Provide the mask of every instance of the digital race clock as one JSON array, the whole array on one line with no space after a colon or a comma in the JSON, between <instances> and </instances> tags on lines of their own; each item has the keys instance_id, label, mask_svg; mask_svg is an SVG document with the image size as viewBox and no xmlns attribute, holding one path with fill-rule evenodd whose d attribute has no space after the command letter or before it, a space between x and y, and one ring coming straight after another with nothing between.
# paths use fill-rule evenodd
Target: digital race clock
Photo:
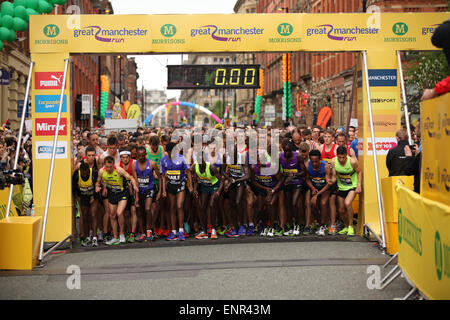
<instances>
[{"instance_id":1,"label":"digital race clock","mask_svg":"<svg viewBox=\"0 0 450 320\"><path fill-rule=\"evenodd\" d=\"M201 89L234 88L252 89L259 88L259 65L246 65L242 64L236 65L168 65L168 89Z\"/></svg>"}]
</instances>

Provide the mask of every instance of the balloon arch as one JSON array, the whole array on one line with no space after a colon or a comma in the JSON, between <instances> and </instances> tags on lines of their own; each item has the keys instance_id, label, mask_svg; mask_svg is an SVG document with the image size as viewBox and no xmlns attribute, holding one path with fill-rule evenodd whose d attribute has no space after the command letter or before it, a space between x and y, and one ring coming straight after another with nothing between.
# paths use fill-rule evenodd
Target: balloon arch
<instances>
[{"instance_id":1,"label":"balloon arch","mask_svg":"<svg viewBox=\"0 0 450 320\"><path fill-rule=\"evenodd\" d=\"M193 103L180 101L182 102L174 102L170 103L171 106L181 106L188 107L193 109L197 109L205 113L219 123L223 124L223 121L216 115L206 108ZM169 103L157 107L147 118L146 118L144 122L147 127L154 116L165 108L169 107Z\"/></svg>"}]
</instances>

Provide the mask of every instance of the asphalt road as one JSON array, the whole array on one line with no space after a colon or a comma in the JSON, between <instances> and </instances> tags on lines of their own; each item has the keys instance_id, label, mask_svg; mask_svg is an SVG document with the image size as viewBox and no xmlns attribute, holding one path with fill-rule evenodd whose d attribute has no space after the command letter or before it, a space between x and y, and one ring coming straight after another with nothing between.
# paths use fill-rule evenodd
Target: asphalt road
<instances>
[{"instance_id":1,"label":"asphalt road","mask_svg":"<svg viewBox=\"0 0 450 320\"><path fill-rule=\"evenodd\" d=\"M46 258L44 267L28 271L0 271L0 299L184 299L251 299L286 300L297 299L320 300L326 299L373 300L392 299L405 296L410 288L406 281L400 277L384 290L367 289L368 266L380 266L382 278L392 267L382 270L382 265L389 259L373 243L361 238L333 237L303 237L266 239L255 237L238 239L224 239L217 242L190 239L184 243L159 240L150 244L128 244L115 247L83 248L77 247L58 254L53 254ZM67 283L74 284L72 273L67 273L69 265L80 269L80 289L68 289Z\"/></svg>"}]
</instances>

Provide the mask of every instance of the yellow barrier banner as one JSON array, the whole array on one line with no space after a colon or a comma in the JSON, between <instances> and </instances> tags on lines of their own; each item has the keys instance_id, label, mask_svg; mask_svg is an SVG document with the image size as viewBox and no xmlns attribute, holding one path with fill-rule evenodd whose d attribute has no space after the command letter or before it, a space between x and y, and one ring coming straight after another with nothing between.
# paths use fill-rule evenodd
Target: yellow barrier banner
<instances>
[{"instance_id":1,"label":"yellow barrier banner","mask_svg":"<svg viewBox=\"0 0 450 320\"><path fill-rule=\"evenodd\" d=\"M0 190L0 220L6 218L6 212L9 194L9 188L4 188L6 189ZM10 209L10 216L18 216L14 203L12 203Z\"/></svg>"},{"instance_id":2,"label":"yellow barrier banner","mask_svg":"<svg viewBox=\"0 0 450 320\"><path fill-rule=\"evenodd\" d=\"M442 146L450 145L450 94L448 94L422 102L421 109L422 156L422 173L421 181L422 185L421 192L424 197L450 205L450 152Z\"/></svg>"},{"instance_id":3,"label":"yellow barrier banner","mask_svg":"<svg viewBox=\"0 0 450 320\"><path fill-rule=\"evenodd\" d=\"M450 207L435 201L429 200L406 188L403 186L399 185L396 187L399 207L398 214L399 256L399 265L416 287L429 299L450 299Z\"/></svg>"},{"instance_id":4,"label":"yellow barrier banner","mask_svg":"<svg viewBox=\"0 0 450 320\"><path fill-rule=\"evenodd\" d=\"M381 46L387 51L404 50L435 50L430 41L431 36L438 25L450 18L450 13L446 12L436 13L370 13L306 14L301 13L279 14L165 15L59 15L55 16L41 15L30 16L30 51L34 53L64 52L83 53L109 52L134 53L226 52L291 51L348 51L377 50Z\"/></svg>"}]
</instances>

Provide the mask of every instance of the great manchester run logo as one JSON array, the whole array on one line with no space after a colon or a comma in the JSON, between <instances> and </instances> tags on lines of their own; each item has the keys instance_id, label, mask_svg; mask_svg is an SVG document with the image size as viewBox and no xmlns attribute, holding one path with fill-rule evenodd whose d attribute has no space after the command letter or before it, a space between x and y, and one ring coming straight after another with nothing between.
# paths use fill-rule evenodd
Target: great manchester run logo
<instances>
[{"instance_id":1,"label":"great manchester run logo","mask_svg":"<svg viewBox=\"0 0 450 320\"><path fill-rule=\"evenodd\" d=\"M247 36L262 35L265 29L256 27L250 28L245 28L241 27L237 28L220 28L215 25L205 25L194 29L190 29L190 34L191 38L206 36L208 36L217 41L228 42L238 42L242 41L242 36Z\"/></svg>"},{"instance_id":2,"label":"great manchester run logo","mask_svg":"<svg viewBox=\"0 0 450 320\"><path fill-rule=\"evenodd\" d=\"M138 28L132 29L126 28L108 29L104 29L99 26L89 26L79 29L75 29L73 34L74 38L89 37L93 36L96 40L101 42L118 43L124 43L127 38L134 37L144 37L148 35L149 30L145 29Z\"/></svg>"},{"instance_id":3,"label":"great manchester run logo","mask_svg":"<svg viewBox=\"0 0 450 320\"><path fill-rule=\"evenodd\" d=\"M312 28L307 28L306 31L307 37L313 37L317 35L326 35L330 40L339 41L356 41L359 36L373 35L378 34L379 30L378 28L361 28L357 26L353 27L347 27L341 28L328 24L322 24L324 25L319 25Z\"/></svg>"}]
</instances>

